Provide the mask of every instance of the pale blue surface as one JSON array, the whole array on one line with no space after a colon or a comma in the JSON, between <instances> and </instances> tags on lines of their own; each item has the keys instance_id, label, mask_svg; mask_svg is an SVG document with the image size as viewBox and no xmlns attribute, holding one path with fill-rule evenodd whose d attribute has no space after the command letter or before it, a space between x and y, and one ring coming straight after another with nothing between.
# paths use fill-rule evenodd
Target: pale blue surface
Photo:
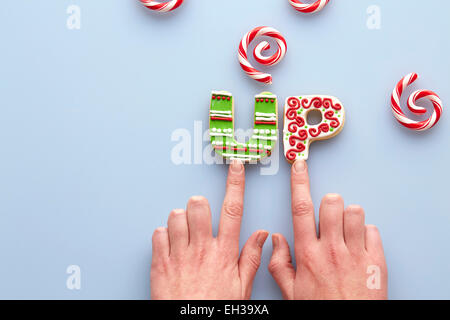
<instances>
[{"instance_id":1,"label":"pale blue surface","mask_svg":"<svg viewBox=\"0 0 450 320\"><path fill-rule=\"evenodd\" d=\"M250 0L243 1L189 0L173 14L162 16L148 11L136 1L77 0L49 1L3 1L0 16L1 61L0 102L0 298L149 298L150 239L153 229L165 223L170 209L184 206L190 195L203 194L211 201L216 231L227 168L217 165L173 165L170 154L176 143L171 141L172 131L184 127L193 134L194 121L201 120L206 129L210 89L225 89L233 92L237 102L237 127L250 128L253 95L267 89L246 77L237 63L237 46L242 35L257 25L270 25L282 31L288 42L288 53L282 63L270 69L275 82L269 89L279 96L281 104L288 95L322 93L338 96L347 109L347 124L341 135L332 141L313 145L309 162L314 204L327 192L341 192L347 204L358 203L366 207L367 223L376 224L381 231L389 266L390 298L450 298L450 204L449 200L450 126L446 109L438 126L426 133L418 134L402 128L394 121L389 109L389 96L396 82L409 72L416 71L421 77L415 88L431 89L439 93L444 103L450 101L449 1L427 1L432 10L424 9L424 1L401 0L334 0L320 15L306 16L296 13L286 1ZM241 243L254 231L261 228L286 234L292 245L292 230L289 206L289 166L281 157L278 175L262 176L258 166L248 168L245 207ZM282 298L267 270L272 245L268 241L254 287L254 298ZM79 292L66 289L66 267L71 264L80 265L82 273L82 287ZM71 3L81 6L82 30L68 30L66 9ZM382 30L368 30L366 8L373 4L381 6Z\"/></svg>"}]
</instances>

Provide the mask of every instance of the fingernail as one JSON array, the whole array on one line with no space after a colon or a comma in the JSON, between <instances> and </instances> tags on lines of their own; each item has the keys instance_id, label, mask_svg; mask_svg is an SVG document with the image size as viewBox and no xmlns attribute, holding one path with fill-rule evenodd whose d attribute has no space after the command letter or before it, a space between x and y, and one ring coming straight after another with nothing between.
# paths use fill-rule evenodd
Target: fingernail
<instances>
[{"instance_id":1,"label":"fingernail","mask_svg":"<svg viewBox=\"0 0 450 320\"><path fill-rule=\"evenodd\" d=\"M173 215L181 215L185 213L186 212L182 209L174 209L172 212Z\"/></svg>"},{"instance_id":2,"label":"fingernail","mask_svg":"<svg viewBox=\"0 0 450 320\"><path fill-rule=\"evenodd\" d=\"M303 160L297 160L294 165L294 168L296 172L300 172L299 173L304 171L306 167L306 162Z\"/></svg>"},{"instance_id":3,"label":"fingernail","mask_svg":"<svg viewBox=\"0 0 450 320\"><path fill-rule=\"evenodd\" d=\"M279 243L279 239L277 235L273 235L272 238L272 242L273 248L274 248L278 247Z\"/></svg>"},{"instance_id":4,"label":"fingernail","mask_svg":"<svg viewBox=\"0 0 450 320\"><path fill-rule=\"evenodd\" d=\"M268 232L260 232L257 237L256 241L258 246L262 248L263 247L266 240L268 236Z\"/></svg>"},{"instance_id":5,"label":"fingernail","mask_svg":"<svg viewBox=\"0 0 450 320\"><path fill-rule=\"evenodd\" d=\"M243 169L243 165L241 161L237 160L233 160L230 166L232 172L235 173L241 173Z\"/></svg>"}]
</instances>

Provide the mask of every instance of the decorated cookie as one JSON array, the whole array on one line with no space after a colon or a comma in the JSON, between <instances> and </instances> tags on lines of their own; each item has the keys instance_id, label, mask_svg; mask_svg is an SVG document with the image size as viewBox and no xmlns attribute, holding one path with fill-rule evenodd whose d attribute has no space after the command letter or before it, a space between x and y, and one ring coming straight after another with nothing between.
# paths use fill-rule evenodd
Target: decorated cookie
<instances>
[{"instance_id":1,"label":"decorated cookie","mask_svg":"<svg viewBox=\"0 0 450 320\"><path fill-rule=\"evenodd\" d=\"M309 95L298 97L290 97L286 99L283 136L285 157L288 161L292 163L298 159L308 159L310 145L313 141L329 139L337 135L343 129L345 118L345 111L343 106L337 98L331 96L319 95ZM321 114L322 120L319 124L313 125L309 125L307 121L308 113L314 110L318 110Z\"/></svg>"},{"instance_id":2,"label":"decorated cookie","mask_svg":"<svg viewBox=\"0 0 450 320\"><path fill-rule=\"evenodd\" d=\"M244 162L258 161L266 157L270 156L277 140L277 126L278 122L277 109L277 97L271 93L265 92L255 96L255 106L253 135L247 143L240 143L235 140L234 135L234 100L231 93L224 91L212 92L210 108L210 133L212 145L216 152L226 159L232 160L238 159Z\"/></svg>"}]
</instances>

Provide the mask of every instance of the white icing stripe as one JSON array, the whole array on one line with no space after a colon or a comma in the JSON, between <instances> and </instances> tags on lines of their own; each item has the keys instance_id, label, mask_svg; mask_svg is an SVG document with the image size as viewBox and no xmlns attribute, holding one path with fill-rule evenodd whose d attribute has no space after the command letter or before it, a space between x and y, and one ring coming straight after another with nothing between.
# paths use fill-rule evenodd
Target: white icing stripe
<instances>
[{"instance_id":1,"label":"white icing stripe","mask_svg":"<svg viewBox=\"0 0 450 320\"><path fill-rule=\"evenodd\" d=\"M219 128L211 128L212 133L213 132L215 132L222 133L220 132L226 133L227 133L227 132L231 134L233 131L233 129L231 128L227 128L229 129L224 128L223 130Z\"/></svg>"},{"instance_id":2,"label":"white icing stripe","mask_svg":"<svg viewBox=\"0 0 450 320\"><path fill-rule=\"evenodd\" d=\"M254 134L270 134L275 136L276 134L277 136L277 130L273 129L254 129Z\"/></svg>"},{"instance_id":3,"label":"white icing stripe","mask_svg":"<svg viewBox=\"0 0 450 320\"><path fill-rule=\"evenodd\" d=\"M220 91L212 91L212 94L215 95L220 95L232 97L232 94L228 92Z\"/></svg>"},{"instance_id":4,"label":"white icing stripe","mask_svg":"<svg viewBox=\"0 0 450 320\"><path fill-rule=\"evenodd\" d=\"M276 141L277 139L277 137L273 137L267 136L269 137L262 136L258 136L255 135L251 138L254 139L263 140L267 140Z\"/></svg>"},{"instance_id":5,"label":"white icing stripe","mask_svg":"<svg viewBox=\"0 0 450 320\"><path fill-rule=\"evenodd\" d=\"M261 145L253 144L244 145L233 143L225 143L222 141L212 141L212 145L215 146L227 146L243 148L252 148L256 149L259 148L263 148L267 150L272 150L273 148L273 147L268 145L264 145L260 144Z\"/></svg>"},{"instance_id":6,"label":"white icing stripe","mask_svg":"<svg viewBox=\"0 0 450 320\"><path fill-rule=\"evenodd\" d=\"M242 158L257 159L261 158L261 155L249 155L233 154L223 153L222 155L225 157L229 157Z\"/></svg>"},{"instance_id":7,"label":"white icing stripe","mask_svg":"<svg viewBox=\"0 0 450 320\"><path fill-rule=\"evenodd\" d=\"M259 95L255 96L255 100L257 98L266 98L275 99L277 98L276 95Z\"/></svg>"},{"instance_id":8,"label":"white icing stripe","mask_svg":"<svg viewBox=\"0 0 450 320\"><path fill-rule=\"evenodd\" d=\"M216 117L228 119L232 119L231 115L217 114L215 114L211 113L210 116L212 117Z\"/></svg>"},{"instance_id":9,"label":"white icing stripe","mask_svg":"<svg viewBox=\"0 0 450 320\"><path fill-rule=\"evenodd\" d=\"M275 117L278 115L274 113L267 113L257 112L255 114L258 118L259 116L264 117Z\"/></svg>"},{"instance_id":10,"label":"white icing stripe","mask_svg":"<svg viewBox=\"0 0 450 320\"><path fill-rule=\"evenodd\" d=\"M225 144L223 141L212 141L212 145L221 146L227 145L225 146L240 147L244 148L247 146L243 145L240 145L236 143L231 142L231 143L227 141Z\"/></svg>"},{"instance_id":11,"label":"white icing stripe","mask_svg":"<svg viewBox=\"0 0 450 320\"><path fill-rule=\"evenodd\" d=\"M233 136L232 134L218 133L211 132L210 135L211 136L220 136L229 137L233 137Z\"/></svg>"},{"instance_id":12,"label":"white icing stripe","mask_svg":"<svg viewBox=\"0 0 450 320\"><path fill-rule=\"evenodd\" d=\"M229 158L225 158L231 160L231 161L235 160L246 161L257 161L263 159L261 158L256 159L248 158L240 158L233 157Z\"/></svg>"},{"instance_id":13,"label":"white icing stripe","mask_svg":"<svg viewBox=\"0 0 450 320\"><path fill-rule=\"evenodd\" d=\"M275 121L278 119L275 117L256 117L255 119L258 121L265 121L270 122Z\"/></svg>"},{"instance_id":14,"label":"white icing stripe","mask_svg":"<svg viewBox=\"0 0 450 320\"><path fill-rule=\"evenodd\" d=\"M233 111L228 111L214 110L210 110L210 113L217 113L226 114L230 114L231 116L232 112Z\"/></svg>"}]
</instances>

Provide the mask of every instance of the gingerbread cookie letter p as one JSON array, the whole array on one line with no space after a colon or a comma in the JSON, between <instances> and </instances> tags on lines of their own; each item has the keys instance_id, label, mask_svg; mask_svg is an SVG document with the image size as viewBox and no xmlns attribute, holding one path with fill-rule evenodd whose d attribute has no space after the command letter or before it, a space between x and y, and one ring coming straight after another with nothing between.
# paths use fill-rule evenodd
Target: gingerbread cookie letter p
<instances>
[{"instance_id":1,"label":"gingerbread cookie letter p","mask_svg":"<svg viewBox=\"0 0 450 320\"><path fill-rule=\"evenodd\" d=\"M238 159L244 162L258 161L266 157L270 156L277 139L277 125L278 121L277 112L277 97L271 93L265 92L255 97L255 107L253 135L247 143L240 143L235 140L234 135L234 101L231 93L224 91L212 92L210 108L210 133L212 145L216 152L226 159L232 160Z\"/></svg>"},{"instance_id":2,"label":"gingerbread cookie letter p","mask_svg":"<svg viewBox=\"0 0 450 320\"><path fill-rule=\"evenodd\" d=\"M284 126L283 138L285 155L287 160L292 163L298 159L308 160L309 146L313 141L330 139L340 133L344 125L345 117L345 111L343 106L337 98L331 96L317 95L309 95L300 97L291 97L287 98L285 107ZM309 125L307 121L308 113L315 109L321 113L322 119L320 123L315 125Z\"/></svg>"}]
</instances>

